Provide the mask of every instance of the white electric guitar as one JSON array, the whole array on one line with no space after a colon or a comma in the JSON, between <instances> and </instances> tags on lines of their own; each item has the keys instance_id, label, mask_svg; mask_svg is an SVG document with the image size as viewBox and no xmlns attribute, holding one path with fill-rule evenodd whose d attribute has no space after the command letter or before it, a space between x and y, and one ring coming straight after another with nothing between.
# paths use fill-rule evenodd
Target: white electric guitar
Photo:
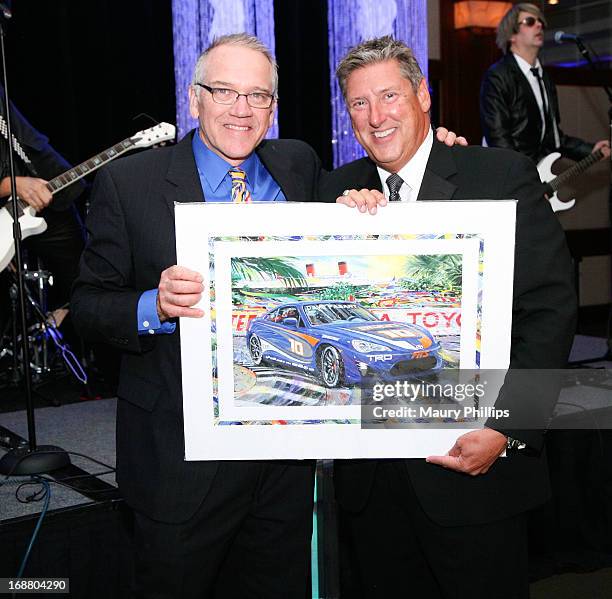
<instances>
[{"instance_id":1,"label":"white electric guitar","mask_svg":"<svg viewBox=\"0 0 612 599\"><path fill-rule=\"evenodd\" d=\"M55 194L123 154L136 149L145 148L171 140L175 139L175 126L164 122L153 127L139 132L102 152L49 181L47 187L51 193ZM0 211L0 272L4 270L14 256L13 223L13 205L10 197L8 201ZM18 197L17 202L22 239L44 232L48 226L42 217L37 217L34 209Z\"/></svg>"},{"instance_id":2,"label":"white electric guitar","mask_svg":"<svg viewBox=\"0 0 612 599\"><path fill-rule=\"evenodd\" d=\"M546 188L546 194L554 212L569 210L575 205L575 198L568 201L561 201L556 194L560 186L588 169L602 158L602 153L599 149L597 152L591 154L557 176L552 173L552 166L561 155L557 152L552 153L545 157L538 163L537 167L542 183L544 183Z\"/></svg>"}]
</instances>

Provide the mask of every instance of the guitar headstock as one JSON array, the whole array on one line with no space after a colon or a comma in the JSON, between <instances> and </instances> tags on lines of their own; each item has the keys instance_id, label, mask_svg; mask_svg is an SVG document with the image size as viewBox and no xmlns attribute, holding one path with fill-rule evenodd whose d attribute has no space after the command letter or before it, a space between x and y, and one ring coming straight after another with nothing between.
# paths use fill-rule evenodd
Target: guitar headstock
<instances>
[{"instance_id":1,"label":"guitar headstock","mask_svg":"<svg viewBox=\"0 0 612 599\"><path fill-rule=\"evenodd\" d=\"M176 129L174 125L163 122L155 126L145 130L140 131L130 138L133 143L135 148L146 148L175 139Z\"/></svg>"}]
</instances>

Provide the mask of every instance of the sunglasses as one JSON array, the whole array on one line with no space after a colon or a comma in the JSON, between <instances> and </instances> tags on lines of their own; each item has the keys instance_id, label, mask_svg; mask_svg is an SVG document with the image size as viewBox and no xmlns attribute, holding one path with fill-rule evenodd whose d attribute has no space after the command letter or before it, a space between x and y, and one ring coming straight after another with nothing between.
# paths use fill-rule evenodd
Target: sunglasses
<instances>
[{"instance_id":1,"label":"sunglasses","mask_svg":"<svg viewBox=\"0 0 612 599\"><path fill-rule=\"evenodd\" d=\"M523 24L527 26L528 27L533 27L538 21L541 25L543 29L546 26L544 22L541 18L537 18L533 16L529 16L517 22L519 26Z\"/></svg>"}]
</instances>

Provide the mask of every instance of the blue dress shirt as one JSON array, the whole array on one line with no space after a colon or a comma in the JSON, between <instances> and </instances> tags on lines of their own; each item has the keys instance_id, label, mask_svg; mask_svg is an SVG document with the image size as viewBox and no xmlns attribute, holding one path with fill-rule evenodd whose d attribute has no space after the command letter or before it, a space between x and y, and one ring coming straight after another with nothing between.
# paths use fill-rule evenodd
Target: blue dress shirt
<instances>
[{"instance_id":1,"label":"blue dress shirt","mask_svg":"<svg viewBox=\"0 0 612 599\"><path fill-rule=\"evenodd\" d=\"M206 202L231 202L231 178L228 172L233 167L206 146L196 132L193 137L192 146L201 184ZM251 193L252 201L287 201L278 184L267 171L256 153L252 153L239 167L246 173L246 181L247 187Z\"/></svg>"},{"instance_id":2,"label":"blue dress shirt","mask_svg":"<svg viewBox=\"0 0 612 599\"><path fill-rule=\"evenodd\" d=\"M231 178L228 171L233 167L205 145L197 131L193 134L192 147L204 196L207 202L231 202ZM246 183L253 201L287 201L280 187L263 165L256 153L252 153L239 167L246 172ZM167 322L161 323L157 313L157 289L152 289L144 292L139 299L137 313L139 335L150 334L166 334L173 333L176 327L175 323Z\"/></svg>"}]
</instances>

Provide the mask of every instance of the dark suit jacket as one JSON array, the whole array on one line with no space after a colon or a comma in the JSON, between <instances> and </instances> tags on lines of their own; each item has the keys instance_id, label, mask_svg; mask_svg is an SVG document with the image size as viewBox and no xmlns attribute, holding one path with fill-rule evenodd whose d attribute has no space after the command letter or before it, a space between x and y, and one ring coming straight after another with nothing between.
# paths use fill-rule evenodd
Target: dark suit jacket
<instances>
[{"instance_id":1,"label":"dark suit jacket","mask_svg":"<svg viewBox=\"0 0 612 599\"><path fill-rule=\"evenodd\" d=\"M541 196L541 185L533 163L515 152L474 146L449 148L435 140L419 194L418 200L518 199L514 284L511 368L561 368L565 366L574 331L576 304L570 259L562 230L549 205ZM542 448L542 431L521 431L516 437L528 443L534 451L518 452L504 459L499 459L487 474L474 477L446 470L417 459L404 461L424 511L436 522L447 525L460 525L491 521L525 511L546 499L549 490L544 456L536 451ZM376 460L337 461L334 466L337 497L342 506L352 511L360 511L367 501L376 466ZM320 197L324 200L339 196L345 188L382 189L375 165L370 159L364 158L343 166L324 178Z\"/></svg>"},{"instance_id":2,"label":"dark suit jacket","mask_svg":"<svg viewBox=\"0 0 612 599\"><path fill-rule=\"evenodd\" d=\"M157 287L161 271L176 263L174 223L174 202L198 202L204 199L191 145L191 134L174 147L152 150L116 161L100 171L95 182L88 222L90 239L82 257L79 277L73 289L71 308L75 324L83 337L111 344L123 352L118 393L119 399L117 425L117 479L124 496L130 505L157 520L177 522L189 519L206 495L217 469L217 462L184 462L184 451L179 333L142 337L137 334L137 303L142 292ZM307 201L315 199L320 169L319 159L307 143L291 140L263 141L257 150L258 155L289 201Z\"/></svg>"},{"instance_id":3,"label":"dark suit jacket","mask_svg":"<svg viewBox=\"0 0 612 599\"><path fill-rule=\"evenodd\" d=\"M480 94L480 113L483 132L489 146L515 150L528 156L537 163L549 153L556 151L554 144L554 136L548 135L541 141L542 123L537 101L529 84L519 67L512 53L508 53L503 58L488 69L482 82ZM593 146L578 138L567 135L559 128L560 118L558 100L555 86L544 69L543 80L547 95L557 123L560 145L558 150L565 156L574 160L580 160L591 152Z\"/></svg>"}]
</instances>

